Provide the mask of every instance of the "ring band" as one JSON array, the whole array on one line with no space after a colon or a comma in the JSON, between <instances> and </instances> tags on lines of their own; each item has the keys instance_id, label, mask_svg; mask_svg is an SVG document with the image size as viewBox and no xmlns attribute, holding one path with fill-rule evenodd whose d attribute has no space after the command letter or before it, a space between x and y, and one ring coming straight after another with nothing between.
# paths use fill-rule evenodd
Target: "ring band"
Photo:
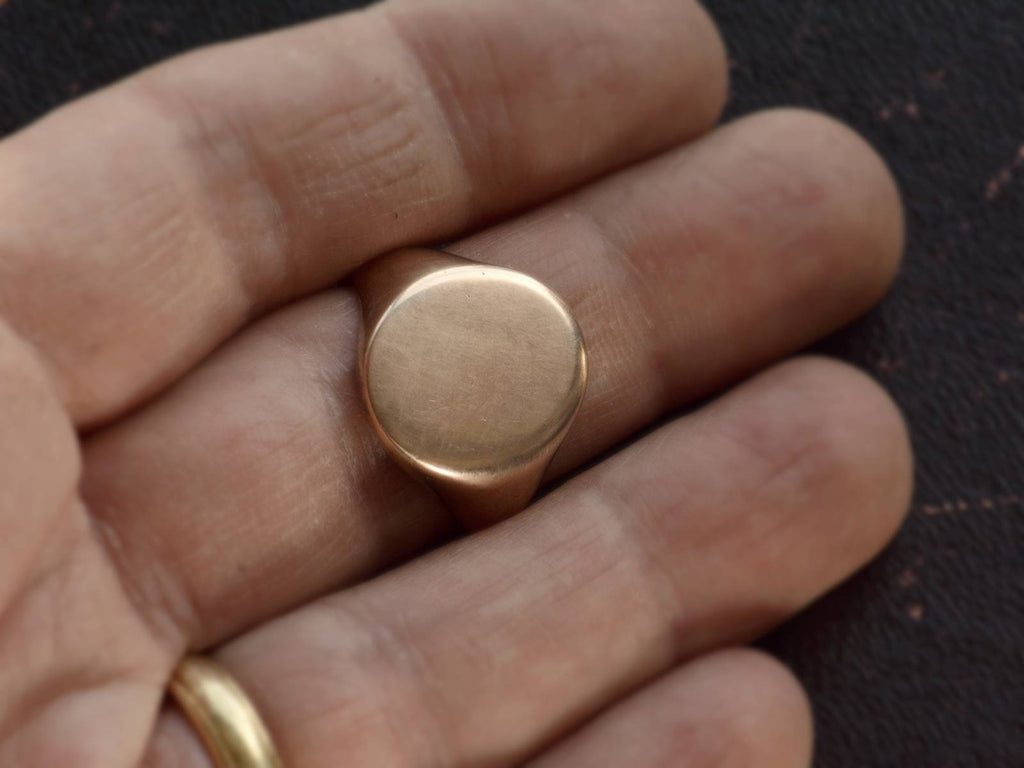
<instances>
[{"instance_id":1,"label":"ring band","mask_svg":"<svg viewBox=\"0 0 1024 768\"><path fill-rule=\"evenodd\" d=\"M220 665L207 658L199 656L187 656L178 665L169 684L169 691L203 742L217 768L283 768L283 763L275 747L269 732L251 701L233 677Z\"/></svg>"}]
</instances>

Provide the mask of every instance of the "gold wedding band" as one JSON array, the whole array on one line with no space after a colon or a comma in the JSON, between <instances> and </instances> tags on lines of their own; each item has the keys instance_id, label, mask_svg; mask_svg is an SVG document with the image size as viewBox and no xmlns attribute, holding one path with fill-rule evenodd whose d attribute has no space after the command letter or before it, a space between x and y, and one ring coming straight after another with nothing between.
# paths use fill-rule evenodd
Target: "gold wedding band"
<instances>
[{"instance_id":1,"label":"gold wedding band","mask_svg":"<svg viewBox=\"0 0 1024 768\"><path fill-rule=\"evenodd\" d=\"M283 763L275 747L269 732L249 698L229 673L220 665L205 657L187 656L178 664L169 686L169 691L203 742L216 768L283 768Z\"/></svg>"}]
</instances>

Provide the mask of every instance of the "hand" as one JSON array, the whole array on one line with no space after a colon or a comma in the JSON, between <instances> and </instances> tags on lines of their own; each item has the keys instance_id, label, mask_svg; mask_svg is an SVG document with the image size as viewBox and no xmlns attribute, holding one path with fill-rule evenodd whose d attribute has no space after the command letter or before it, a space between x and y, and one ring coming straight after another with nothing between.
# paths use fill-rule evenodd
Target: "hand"
<instances>
[{"instance_id":1,"label":"hand","mask_svg":"<svg viewBox=\"0 0 1024 768\"><path fill-rule=\"evenodd\" d=\"M902 252L902 217L895 187L883 164L854 133L825 117L788 109L752 116L713 131L725 98L727 66L709 17L690 1L409 0L185 56L65 108L0 145L0 692L0 766L210 766L193 732L162 700L170 671L187 649L211 649L256 701L290 766L513 766L808 765L812 722L799 684L774 660L733 646L755 638L820 596L875 554L898 526L909 498L910 454L901 416L870 379L840 363L808 358L775 363L860 314L885 292ZM571 304L590 347L591 381L581 413L547 476L553 482L609 453L513 519L424 553L459 530L433 495L389 462L368 427L354 380L359 306L350 289L331 287L364 261L404 244L453 240L455 253L535 274ZM638 431L750 375L716 400L627 444Z\"/></svg>"}]
</instances>

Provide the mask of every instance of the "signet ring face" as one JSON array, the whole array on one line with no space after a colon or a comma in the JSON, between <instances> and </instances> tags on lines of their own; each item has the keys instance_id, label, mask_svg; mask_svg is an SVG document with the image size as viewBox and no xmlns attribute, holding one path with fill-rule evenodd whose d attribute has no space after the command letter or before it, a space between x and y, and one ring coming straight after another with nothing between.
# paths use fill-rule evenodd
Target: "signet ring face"
<instances>
[{"instance_id":1,"label":"signet ring face","mask_svg":"<svg viewBox=\"0 0 1024 768\"><path fill-rule=\"evenodd\" d=\"M581 332L567 305L541 282L514 270L477 263L444 252L422 249L407 249L379 258L359 271L353 280L362 302L364 323L360 368L363 395L373 427L393 458L409 471L422 477L468 527L482 527L513 515L525 507L539 487L546 468L579 409L586 388L587 357Z\"/></svg>"}]
</instances>

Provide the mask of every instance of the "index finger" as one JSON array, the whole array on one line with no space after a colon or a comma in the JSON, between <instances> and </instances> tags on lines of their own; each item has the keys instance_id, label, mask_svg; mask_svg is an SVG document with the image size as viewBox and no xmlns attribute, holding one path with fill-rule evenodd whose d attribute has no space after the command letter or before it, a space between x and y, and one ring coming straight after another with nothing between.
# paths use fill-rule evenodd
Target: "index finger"
<instances>
[{"instance_id":1,"label":"index finger","mask_svg":"<svg viewBox=\"0 0 1024 768\"><path fill-rule=\"evenodd\" d=\"M368 257L405 244L440 239L583 182L701 132L713 125L724 101L726 70L721 43L707 15L691 0L544 2L540 0L419 0L387 3L365 11L189 55L70 106L0 145L0 311L39 348L54 370L77 425L88 426L113 417L163 388L254 315L337 280Z\"/></svg>"}]
</instances>

